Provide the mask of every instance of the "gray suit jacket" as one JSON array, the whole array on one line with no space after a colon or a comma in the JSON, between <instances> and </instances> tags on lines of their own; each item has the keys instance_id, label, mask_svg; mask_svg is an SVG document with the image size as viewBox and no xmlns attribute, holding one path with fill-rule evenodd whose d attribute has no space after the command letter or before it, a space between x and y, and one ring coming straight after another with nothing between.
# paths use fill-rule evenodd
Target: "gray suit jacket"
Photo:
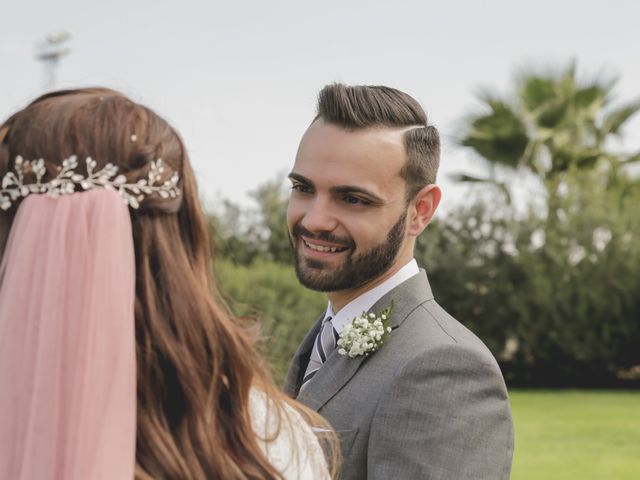
<instances>
[{"instance_id":1,"label":"gray suit jacket","mask_svg":"<svg viewBox=\"0 0 640 480\"><path fill-rule=\"evenodd\" d=\"M368 357L349 358L334 351L297 399L323 415L338 433L343 456L341 480L367 479L374 480L418 479L443 480L496 480L509 478L513 449L513 423L505 384L495 359L486 347L475 335L444 311L434 300L425 271L419 273L385 295L371 310L377 313L394 301L391 325L393 329L387 342ZM312 345L321 323L321 317L308 333L295 355L286 377L285 391L295 399L308 362Z\"/></svg>"}]
</instances>

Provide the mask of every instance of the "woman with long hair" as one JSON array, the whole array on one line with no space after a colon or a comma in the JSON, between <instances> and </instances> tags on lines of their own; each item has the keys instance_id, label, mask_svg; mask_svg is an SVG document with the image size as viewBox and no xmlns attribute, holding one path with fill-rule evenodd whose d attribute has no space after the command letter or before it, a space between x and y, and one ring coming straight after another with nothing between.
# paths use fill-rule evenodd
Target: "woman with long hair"
<instances>
[{"instance_id":1,"label":"woman with long hair","mask_svg":"<svg viewBox=\"0 0 640 480\"><path fill-rule=\"evenodd\" d=\"M102 87L52 92L39 98L0 125L0 254L4 251L0 272L0 478L16 480L225 479L329 478L330 473L314 430L325 436L324 447L336 444L321 418L289 400L273 386L249 335L217 299L207 229L192 168L180 136L163 118L117 92Z\"/></svg>"}]
</instances>

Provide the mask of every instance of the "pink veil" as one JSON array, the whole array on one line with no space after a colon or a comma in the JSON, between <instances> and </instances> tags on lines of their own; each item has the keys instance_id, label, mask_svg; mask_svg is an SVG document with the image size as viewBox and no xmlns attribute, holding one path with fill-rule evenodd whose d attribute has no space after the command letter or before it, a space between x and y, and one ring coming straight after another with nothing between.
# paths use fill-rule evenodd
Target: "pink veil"
<instances>
[{"instance_id":1,"label":"pink veil","mask_svg":"<svg viewBox=\"0 0 640 480\"><path fill-rule=\"evenodd\" d=\"M129 480L134 477L136 430L136 379L134 314L135 280L134 251L129 210L117 193L109 189L100 189L53 198L45 195L29 195L18 208L0 268L0 480Z\"/></svg>"}]
</instances>

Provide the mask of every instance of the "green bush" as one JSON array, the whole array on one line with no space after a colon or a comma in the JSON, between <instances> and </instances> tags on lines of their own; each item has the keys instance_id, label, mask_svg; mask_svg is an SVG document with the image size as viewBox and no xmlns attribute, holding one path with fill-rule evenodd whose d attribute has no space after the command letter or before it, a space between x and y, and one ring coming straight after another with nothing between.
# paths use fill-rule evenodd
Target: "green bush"
<instances>
[{"instance_id":1,"label":"green bush","mask_svg":"<svg viewBox=\"0 0 640 480\"><path fill-rule=\"evenodd\" d=\"M417 257L420 263L427 266L436 298L448 311L480 336L500 361L510 385L584 386L631 385L622 381L622 377L640 363L640 261L640 218L634 210L639 200L637 193L620 194L600 187L594 171L566 176L554 223L532 211L527 218L513 218L508 209L480 203L457 211L429 227L420 239Z\"/></svg>"},{"instance_id":2,"label":"green bush","mask_svg":"<svg viewBox=\"0 0 640 480\"><path fill-rule=\"evenodd\" d=\"M257 260L250 265L238 265L226 260L216 262L214 268L220 289L232 310L238 315L255 317L259 320L265 337L264 352L273 368L275 378L279 381L283 380L288 365L297 347L312 324L326 308L326 298L323 294L306 289L299 284L292 266L265 260Z\"/></svg>"}]
</instances>

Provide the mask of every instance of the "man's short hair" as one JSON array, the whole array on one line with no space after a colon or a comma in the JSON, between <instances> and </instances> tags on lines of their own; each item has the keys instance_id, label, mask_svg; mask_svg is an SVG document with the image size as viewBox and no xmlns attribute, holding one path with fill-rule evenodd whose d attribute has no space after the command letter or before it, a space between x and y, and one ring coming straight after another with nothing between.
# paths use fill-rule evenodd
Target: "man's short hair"
<instances>
[{"instance_id":1,"label":"man's short hair","mask_svg":"<svg viewBox=\"0 0 640 480\"><path fill-rule=\"evenodd\" d=\"M408 94L387 86L352 86L336 83L324 87L319 94L316 120L320 117L326 122L347 130L358 130L373 127L388 127L392 128L415 127L404 132L404 143L407 160L400 173L407 183L406 200L410 201L424 186L435 183L440 157L440 143L438 131L434 126L428 125L427 116L420 104Z\"/></svg>"}]
</instances>

